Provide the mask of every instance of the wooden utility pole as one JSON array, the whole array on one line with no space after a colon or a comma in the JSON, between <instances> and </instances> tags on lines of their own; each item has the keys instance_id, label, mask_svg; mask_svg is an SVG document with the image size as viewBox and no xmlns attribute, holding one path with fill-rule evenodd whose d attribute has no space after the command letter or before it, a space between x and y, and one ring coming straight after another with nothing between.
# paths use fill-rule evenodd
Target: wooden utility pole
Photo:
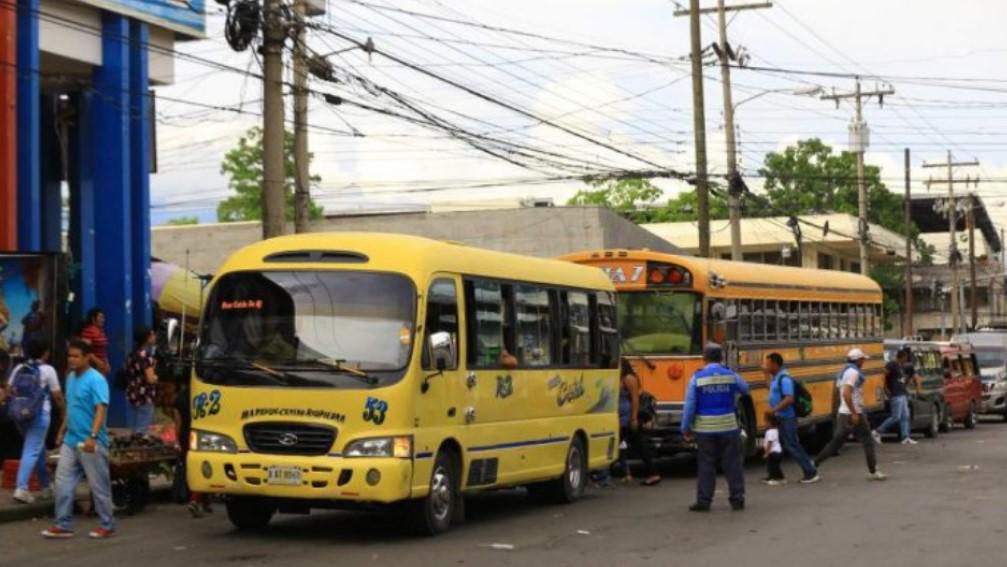
<instances>
[{"instance_id":1,"label":"wooden utility pole","mask_svg":"<svg viewBox=\"0 0 1007 567\"><path fill-rule=\"evenodd\" d=\"M706 144L704 96L703 56L700 20L699 0L690 0L690 26L693 93L696 171L696 186L698 210L699 238L699 255L704 258L710 258L710 226Z\"/></svg>"},{"instance_id":2,"label":"wooden utility pole","mask_svg":"<svg viewBox=\"0 0 1007 567\"><path fill-rule=\"evenodd\" d=\"M308 232L310 217L310 160L308 148L308 71L306 37L306 25L307 11L306 0L294 0L294 8L296 32L294 44L293 67L294 135L295 186L294 203L294 229L297 234Z\"/></svg>"},{"instance_id":3,"label":"wooden utility pole","mask_svg":"<svg viewBox=\"0 0 1007 567\"><path fill-rule=\"evenodd\" d=\"M908 337L914 335L913 306L912 242L908 235L912 224L911 213L911 172L910 149L905 147L904 154L905 182L905 194L904 223L907 234L906 238L905 267L905 303L906 309L903 336Z\"/></svg>"},{"instance_id":4,"label":"wooden utility pole","mask_svg":"<svg viewBox=\"0 0 1007 567\"><path fill-rule=\"evenodd\" d=\"M978 179L973 180L967 177L963 179L954 179L954 167L978 166L979 162L975 160L968 162L955 162L950 149L947 153L947 161L943 163L924 163L923 168L947 168L947 180L930 179L926 182L928 190L933 184L948 183L948 196L945 209L948 217L950 242L949 254L949 266L951 273L951 284L952 334L960 333L964 322L961 315L960 296L960 286L958 270L958 251L956 237L956 230L958 219L957 204L954 193L954 184L961 183L967 185L973 182L978 183Z\"/></svg>"},{"instance_id":5,"label":"wooden utility pole","mask_svg":"<svg viewBox=\"0 0 1007 567\"><path fill-rule=\"evenodd\" d=\"M283 64L282 55L286 33L281 0L265 0L263 14L263 44L262 49L264 74L263 157L262 226L264 240L285 234L285 178L285 143L284 105L282 87Z\"/></svg>"},{"instance_id":6,"label":"wooden utility pole","mask_svg":"<svg viewBox=\"0 0 1007 567\"><path fill-rule=\"evenodd\" d=\"M970 329L974 331L977 327L978 320L977 301L977 287L976 276L975 253L975 221L974 217L975 201L975 196L970 196L967 200L968 206L966 218L967 218L969 258L970 282L970 288L971 324Z\"/></svg>"},{"instance_id":7,"label":"wooden utility pole","mask_svg":"<svg viewBox=\"0 0 1007 567\"><path fill-rule=\"evenodd\" d=\"M859 228L858 235L860 254L860 266L862 275L869 275L870 271L869 260L869 248L868 199L865 176L864 155L869 144L869 131L863 119L862 104L862 97L878 96L879 104L883 105L883 96L896 94L893 88L863 92L858 78L854 93L822 95L822 99L835 101L838 108L841 99L851 98L855 99L856 116L849 129L851 151L855 153L857 158L859 219Z\"/></svg>"}]
</instances>

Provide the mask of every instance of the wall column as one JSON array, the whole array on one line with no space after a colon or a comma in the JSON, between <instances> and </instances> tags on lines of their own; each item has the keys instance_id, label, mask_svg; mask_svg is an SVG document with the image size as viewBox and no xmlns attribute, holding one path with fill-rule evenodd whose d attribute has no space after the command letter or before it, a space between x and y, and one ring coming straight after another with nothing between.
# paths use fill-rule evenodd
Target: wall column
<instances>
[{"instance_id":1,"label":"wall column","mask_svg":"<svg viewBox=\"0 0 1007 567\"><path fill-rule=\"evenodd\" d=\"M94 169L95 163L95 150L92 144L94 117L94 94L87 91L74 95L76 111L76 125L71 135L69 179L70 193L70 282L74 297L70 312L73 330L82 323L86 310L96 304L95 193Z\"/></svg>"},{"instance_id":2,"label":"wall column","mask_svg":"<svg viewBox=\"0 0 1007 567\"><path fill-rule=\"evenodd\" d=\"M16 99L17 93L17 14L15 5L0 5L0 251L13 251L17 249L17 191L17 151L16 147L17 111Z\"/></svg>"},{"instance_id":3,"label":"wall column","mask_svg":"<svg viewBox=\"0 0 1007 567\"><path fill-rule=\"evenodd\" d=\"M150 202L151 136L149 87L148 72L149 68L148 59L149 28L147 23L133 20L130 25L130 105L132 116L130 132L132 157L131 182L132 276L133 322L136 327L149 327L152 323L150 263Z\"/></svg>"},{"instance_id":4,"label":"wall column","mask_svg":"<svg viewBox=\"0 0 1007 567\"><path fill-rule=\"evenodd\" d=\"M40 174L40 243L39 250L47 252L62 252L62 196L61 192L63 175L62 166L62 151L60 142L56 132L56 118L59 107L59 95L46 95L41 98L40 119L41 126L39 170Z\"/></svg>"},{"instance_id":5,"label":"wall column","mask_svg":"<svg viewBox=\"0 0 1007 567\"><path fill-rule=\"evenodd\" d=\"M94 69L93 80L94 96L92 100L94 111L91 142L95 148L94 192L95 246L100 252L95 259L97 282L95 302L107 312L106 332L109 339L109 356L113 372L121 366L133 340L132 230L131 176L130 103L130 21L121 15L105 12L102 17L102 40L103 66ZM122 424L125 420L125 401L122 393L117 391L112 394L109 417L111 424Z\"/></svg>"},{"instance_id":6,"label":"wall column","mask_svg":"<svg viewBox=\"0 0 1007 567\"><path fill-rule=\"evenodd\" d=\"M23 251L36 251L41 249L40 132L40 105L39 4L40 0L17 0L17 115L18 235L18 250Z\"/></svg>"}]
</instances>

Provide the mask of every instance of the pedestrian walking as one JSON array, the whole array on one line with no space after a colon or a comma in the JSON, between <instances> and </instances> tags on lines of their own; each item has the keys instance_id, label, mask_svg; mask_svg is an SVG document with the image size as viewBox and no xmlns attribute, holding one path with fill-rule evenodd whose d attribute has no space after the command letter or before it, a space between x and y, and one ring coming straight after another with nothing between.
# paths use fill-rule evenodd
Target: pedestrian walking
<instances>
[{"instance_id":1,"label":"pedestrian walking","mask_svg":"<svg viewBox=\"0 0 1007 567\"><path fill-rule=\"evenodd\" d=\"M158 377L156 373L156 362L154 357L153 348L156 343L156 335L152 329L145 327L136 331L134 347L126 360L126 396L129 404L128 421L128 426L132 431L142 433L147 431L154 422L155 408L154 402L157 394Z\"/></svg>"},{"instance_id":2,"label":"pedestrian walking","mask_svg":"<svg viewBox=\"0 0 1007 567\"><path fill-rule=\"evenodd\" d=\"M802 469L803 477L800 482L804 484L816 483L821 480L816 467L801 444L798 431L798 417L794 406L796 399L796 388L794 380L785 367L785 361L781 354L775 352L768 355L765 360L763 370L770 382L769 400L770 412L778 419L781 445L784 451L792 457Z\"/></svg>"},{"instance_id":3,"label":"pedestrian walking","mask_svg":"<svg viewBox=\"0 0 1007 567\"><path fill-rule=\"evenodd\" d=\"M75 339L68 348L68 365L71 371L66 382L67 415L57 437L60 453L56 473L55 524L43 531L42 535L47 538L73 538L72 516L76 489L83 474L88 482L101 525L88 535L94 539L107 539L115 534L109 470L108 440L106 416L109 399L109 388L106 379L91 366L91 344Z\"/></svg>"},{"instance_id":4,"label":"pedestrian walking","mask_svg":"<svg viewBox=\"0 0 1007 567\"><path fill-rule=\"evenodd\" d=\"M765 431L763 449L764 455L767 465L767 476L765 480L766 484L773 486L779 486L787 483L782 468L783 448L780 441L779 417L774 412L767 412L765 417L770 427Z\"/></svg>"},{"instance_id":5,"label":"pedestrian walking","mask_svg":"<svg viewBox=\"0 0 1007 567\"><path fill-rule=\"evenodd\" d=\"M918 443L911 438L911 427L908 396L906 385L907 377L905 373L905 367L909 364L910 354L909 349L903 348L897 352L896 359L888 362L885 367L885 390L889 400L889 416L873 433L874 440L877 444L882 444L882 435L898 425L901 444L914 445Z\"/></svg>"},{"instance_id":6,"label":"pedestrian walking","mask_svg":"<svg viewBox=\"0 0 1007 567\"><path fill-rule=\"evenodd\" d=\"M109 362L107 350L109 341L105 332L106 315L102 309L96 307L89 310L86 316L86 321L80 332L80 338L91 346L90 366L105 376L109 375L111 368Z\"/></svg>"},{"instance_id":7,"label":"pedestrian walking","mask_svg":"<svg viewBox=\"0 0 1007 567\"><path fill-rule=\"evenodd\" d=\"M12 498L16 501L27 504L33 503L36 499L29 491L30 479L33 471L37 476L41 489L40 497L51 500L52 494L47 464L46 443L54 403L62 414L64 400L56 370L49 364L50 350L48 340L34 339L24 348L28 359L14 368L9 378L10 408L18 414L11 417L24 440L16 480L16 488Z\"/></svg>"},{"instance_id":8,"label":"pedestrian walking","mask_svg":"<svg viewBox=\"0 0 1007 567\"><path fill-rule=\"evenodd\" d=\"M855 433L863 447L868 470L867 479L878 481L884 480L888 477L876 468L875 442L866 417L864 414L863 388L866 379L861 369L868 357L860 348L854 348L848 352L848 363L839 375L840 393L840 404L836 430L832 439L814 460L817 468L840 449L850 433Z\"/></svg>"},{"instance_id":9,"label":"pedestrian walking","mask_svg":"<svg viewBox=\"0 0 1007 567\"><path fill-rule=\"evenodd\" d=\"M640 379L628 362L624 359L621 364L621 380L619 404L620 434L621 440L627 444L642 461L644 468L644 478L640 484L644 486L655 486L660 483L662 479L654 463L650 449L647 428L651 424L654 417L642 407L641 401L643 392ZM632 482L632 474L625 460L624 453L620 450L620 461L626 482Z\"/></svg>"},{"instance_id":10,"label":"pedestrian walking","mask_svg":"<svg viewBox=\"0 0 1007 567\"><path fill-rule=\"evenodd\" d=\"M705 346L703 356L706 366L694 374L688 385L681 429L686 440L695 440L697 447L697 500L689 509L698 512L708 512L711 508L716 482L716 464L720 464L729 485L729 500L733 510L739 511L745 508L745 493L741 436L736 413L737 397L750 394L748 385L741 377L723 364L724 357L723 348L718 344L710 343Z\"/></svg>"}]
</instances>

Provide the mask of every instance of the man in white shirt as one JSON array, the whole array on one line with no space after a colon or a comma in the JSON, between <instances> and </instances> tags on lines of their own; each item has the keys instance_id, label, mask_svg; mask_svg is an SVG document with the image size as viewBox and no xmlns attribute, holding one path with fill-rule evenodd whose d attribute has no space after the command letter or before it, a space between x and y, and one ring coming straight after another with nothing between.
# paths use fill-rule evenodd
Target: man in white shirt
<instances>
[{"instance_id":1,"label":"man in white shirt","mask_svg":"<svg viewBox=\"0 0 1007 567\"><path fill-rule=\"evenodd\" d=\"M840 398L839 417L834 437L815 459L816 468L841 448L850 433L855 433L864 449L868 470L867 479L878 481L888 478L876 468L875 444L867 417L864 413L863 388L866 379L861 369L868 358L860 348L854 348L848 352L848 365L839 373L838 386L840 390Z\"/></svg>"}]
</instances>

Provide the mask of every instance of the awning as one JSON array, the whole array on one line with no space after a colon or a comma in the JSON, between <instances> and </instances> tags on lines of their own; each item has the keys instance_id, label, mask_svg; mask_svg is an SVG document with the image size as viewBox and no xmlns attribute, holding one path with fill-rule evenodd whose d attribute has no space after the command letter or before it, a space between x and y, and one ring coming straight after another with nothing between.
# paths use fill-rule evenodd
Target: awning
<instances>
[{"instance_id":1,"label":"awning","mask_svg":"<svg viewBox=\"0 0 1007 567\"><path fill-rule=\"evenodd\" d=\"M920 197L912 196L910 208L911 219L923 233L946 233L949 229L949 223L946 216L935 210L935 206L938 202L946 199L946 195L928 195ZM975 194L975 206L974 213L975 225L993 252L1000 253L1002 249L1002 244L999 233L992 221L981 197ZM961 231L967 230L965 215L957 221L956 230Z\"/></svg>"}]
</instances>

